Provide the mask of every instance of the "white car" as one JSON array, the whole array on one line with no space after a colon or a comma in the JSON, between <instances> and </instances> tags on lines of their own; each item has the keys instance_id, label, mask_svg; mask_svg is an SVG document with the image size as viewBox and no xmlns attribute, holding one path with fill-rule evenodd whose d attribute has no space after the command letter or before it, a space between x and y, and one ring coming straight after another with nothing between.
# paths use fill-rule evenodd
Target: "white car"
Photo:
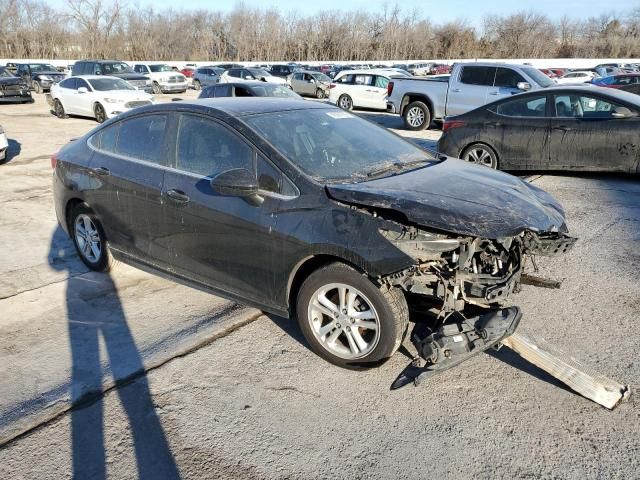
<instances>
[{"instance_id":1,"label":"white car","mask_svg":"<svg viewBox=\"0 0 640 480\"><path fill-rule=\"evenodd\" d=\"M343 109L348 110L355 108L366 108L380 110L386 110L387 90L387 86L390 80L396 75L386 70L346 70L338 73L330 86L329 101L334 104Z\"/></svg>"},{"instance_id":2,"label":"white car","mask_svg":"<svg viewBox=\"0 0 640 480\"><path fill-rule=\"evenodd\" d=\"M63 119L69 114L95 118L98 124L121 113L142 106L153 104L153 96L137 89L123 79L109 76L87 76L70 77L53 86L50 93L51 101L55 115Z\"/></svg>"},{"instance_id":3,"label":"white car","mask_svg":"<svg viewBox=\"0 0 640 480\"><path fill-rule=\"evenodd\" d=\"M2 126L0 124L0 162L4 162L6 159L7 152L8 148L8 141L6 135Z\"/></svg>"},{"instance_id":4,"label":"white car","mask_svg":"<svg viewBox=\"0 0 640 480\"><path fill-rule=\"evenodd\" d=\"M246 68L231 68L222 73L220 77L219 83L230 83L248 81L261 81L278 84L285 86L290 87L286 79L272 75L265 70L257 68L248 67Z\"/></svg>"},{"instance_id":5,"label":"white car","mask_svg":"<svg viewBox=\"0 0 640 480\"><path fill-rule=\"evenodd\" d=\"M155 94L166 93L184 93L189 87L189 83L187 77L175 70L170 66L166 64L142 63L136 63L133 68L135 72L149 77L153 83L153 91Z\"/></svg>"},{"instance_id":6,"label":"white car","mask_svg":"<svg viewBox=\"0 0 640 480\"><path fill-rule=\"evenodd\" d=\"M560 78L555 79L557 84L566 84L585 83L589 82L598 76L597 74L591 71L574 71L566 74Z\"/></svg>"}]
</instances>

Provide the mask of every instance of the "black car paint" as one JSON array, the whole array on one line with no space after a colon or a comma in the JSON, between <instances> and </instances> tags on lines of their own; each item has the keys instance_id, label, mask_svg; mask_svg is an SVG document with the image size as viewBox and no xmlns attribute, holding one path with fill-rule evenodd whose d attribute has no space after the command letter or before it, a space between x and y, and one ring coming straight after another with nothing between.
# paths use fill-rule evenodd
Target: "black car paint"
<instances>
[{"instance_id":1,"label":"black car paint","mask_svg":"<svg viewBox=\"0 0 640 480\"><path fill-rule=\"evenodd\" d=\"M3 95L0 95L0 103L13 102L32 102L33 100L29 86L23 78L16 76L5 77L0 77L0 91ZM0 70L2 70L1 66Z\"/></svg>"},{"instance_id":2,"label":"black car paint","mask_svg":"<svg viewBox=\"0 0 640 480\"><path fill-rule=\"evenodd\" d=\"M438 151L449 156L460 157L465 149L473 143L482 143L491 147L497 154L500 170L559 170L610 171L626 173L640 173L640 116L620 119L557 118L553 109L553 95L571 94L592 96L624 105L640 115L640 101L619 98L611 89L589 86L562 87L552 87L543 91L528 92L494 102L461 115L446 118L451 121L457 120L465 122L464 126L450 129L444 132L438 143ZM493 111L496 106L516 98L535 97L547 95L547 109L544 117L510 117L498 114Z\"/></svg>"},{"instance_id":3,"label":"black car paint","mask_svg":"<svg viewBox=\"0 0 640 480\"><path fill-rule=\"evenodd\" d=\"M449 160L417 171L361 184L325 187L306 176L244 122L242 117L254 114L302 109L337 109L331 106L296 100L247 98L178 102L139 108L110 120L62 149L58 154L54 177L54 194L57 218L67 233L69 206L78 201L86 202L95 210L116 257L174 279L283 316L291 316L290 297L297 280L296 274L318 259L333 258L354 265L374 278L401 271L415 264L414 260L390 243L380 232L390 221L354 204L391 206L390 195L406 197L395 201L414 220L452 233L470 231L504 234L522 229L560 228L564 225L561 210L549 195L535 189L529 189L522 181L498 172L491 173ZM263 204L257 205L239 197L222 197L214 193L208 179L182 173L172 168L173 158L168 153L166 167L151 167L143 161L133 161L102 153L86 144L92 135L116 122L154 112L165 112L172 117L181 113L205 115L232 128L249 144L281 170L297 187L299 195L292 197L265 194ZM436 218L431 220L424 202L425 190L418 185L433 173L443 185L442 193L448 184L455 194L429 198ZM506 220L500 220L496 208L505 199L519 208L533 207L533 215L510 213ZM181 190L192 199L187 205L172 202L166 192L172 189ZM477 221L463 211L469 208L485 217L478 227L464 226ZM174 137L166 135L166 152L175 152ZM475 190L455 189L462 177L465 187L478 180ZM167 132L176 132L175 124L170 123ZM482 197L483 206L469 200ZM99 169L109 169L110 175L102 176ZM414 190L401 188L406 181ZM454 220L458 214L466 220Z\"/></svg>"}]
</instances>

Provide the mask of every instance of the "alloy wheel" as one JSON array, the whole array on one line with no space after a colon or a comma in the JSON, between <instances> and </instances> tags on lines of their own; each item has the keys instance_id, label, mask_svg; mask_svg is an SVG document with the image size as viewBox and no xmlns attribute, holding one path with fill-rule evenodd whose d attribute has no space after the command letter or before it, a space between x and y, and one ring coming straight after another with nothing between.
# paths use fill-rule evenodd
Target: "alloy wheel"
<instances>
[{"instance_id":1,"label":"alloy wheel","mask_svg":"<svg viewBox=\"0 0 640 480\"><path fill-rule=\"evenodd\" d=\"M417 107L412 107L407 113L407 121L411 127L415 128L419 127L423 124L425 120L425 116L424 112L421 108Z\"/></svg>"},{"instance_id":2,"label":"alloy wheel","mask_svg":"<svg viewBox=\"0 0 640 480\"><path fill-rule=\"evenodd\" d=\"M98 229L90 217L86 214L77 215L74 228L75 232L75 239L80 253L89 263L98 263L101 258L102 252L102 243Z\"/></svg>"},{"instance_id":3,"label":"alloy wheel","mask_svg":"<svg viewBox=\"0 0 640 480\"><path fill-rule=\"evenodd\" d=\"M491 168L495 168L495 162L492 154L487 147L479 145L473 147L466 151L464 156L464 160L480 165L486 166Z\"/></svg>"},{"instance_id":4,"label":"alloy wheel","mask_svg":"<svg viewBox=\"0 0 640 480\"><path fill-rule=\"evenodd\" d=\"M343 95L339 100L339 107L345 110L350 110L352 107L352 101L350 97L346 95Z\"/></svg>"},{"instance_id":5,"label":"alloy wheel","mask_svg":"<svg viewBox=\"0 0 640 480\"><path fill-rule=\"evenodd\" d=\"M349 285L341 283L332 283L319 288L312 296L308 308L308 320L314 336L328 352L343 359L352 360L367 356L377 345L380 338L380 323L378 315L371 301L359 290Z\"/></svg>"},{"instance_id":6,"label":"alloy wheel","mask_svg":"<svg viewBox=\"0 0 640 480\"><path fill-rule=\"evenodd\" d=\"M103 106L101 104L97 104L95 107L94 111L96 120L98 123L102 123L106 121L106 113Z\"/></svg>"}]
</instances>

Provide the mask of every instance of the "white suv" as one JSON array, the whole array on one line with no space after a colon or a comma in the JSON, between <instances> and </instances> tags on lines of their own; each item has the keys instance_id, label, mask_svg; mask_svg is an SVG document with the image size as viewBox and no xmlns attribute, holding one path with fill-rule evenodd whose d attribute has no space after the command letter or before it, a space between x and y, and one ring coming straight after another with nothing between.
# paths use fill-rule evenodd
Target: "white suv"
<instances>
[{"instance_id":1,"label":"white suv","mask_svg":"<svg viewBox=\"0 0 640 480\"><path fill-rule=\"evenodd\" d=\"M387 98L387 86L393 74L386 70L373 70L346 70L337 74L330 86L329 95L329 101L341 108L347 110L354 108L367 108L381 110L386 110Z\"/></svg>"},{"instance_id":2,"label":"white suv","mask_svg":"<svg viewBox=\"0 0 640 480\"><path fill-rule=\"evenodd\" d=\"M166 64L142 63L137 63L133 66L135 72L148 76L153 81L153 91L155 94L166 93L183 93L188 89L189 85L187 78L182 74Z\"/></svg>"}]
</instances>

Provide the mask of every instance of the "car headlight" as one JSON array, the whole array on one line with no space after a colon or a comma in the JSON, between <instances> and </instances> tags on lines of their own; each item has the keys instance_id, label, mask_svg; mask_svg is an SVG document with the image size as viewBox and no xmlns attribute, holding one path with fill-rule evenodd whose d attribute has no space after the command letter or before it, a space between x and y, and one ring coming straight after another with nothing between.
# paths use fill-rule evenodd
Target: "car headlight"
<instances>
[{"instance_id":1,"label":"car headlight","mask_svg":"<svg viewBox=\"0 0 640 480\"><path fill-rule=\"evenodd\" d=\"M113 98L104 98L104 101L108 103L119 103L120 101L119 99Z\"/></svg>"},{"instance_id":2,"label":"car headlight","mask_svg":"<svg viewBox=\"0 0 640 480\"><path fill-rule=\"evenodd\" d=\"M46 75L38 75L37 78L39 80L51 81L53 80L50 76Z\"/></svg>"},{"instance_id":3,"label":"car headlight","mask_svg":"<svg viewBox=\"0 0 640 480\"><path fill-rule=\"evenodd\" d=\"M424 231L413 228L409 228L398 231L383 229L379 229L380 234L396 247L409 256L419 261L431 260L435 258L439 258L442 253L451 251L456 249L460 246L460 242L456 239L452 238L447 238L441 235L432 234Z\"/></svg>"}]
</instances>

